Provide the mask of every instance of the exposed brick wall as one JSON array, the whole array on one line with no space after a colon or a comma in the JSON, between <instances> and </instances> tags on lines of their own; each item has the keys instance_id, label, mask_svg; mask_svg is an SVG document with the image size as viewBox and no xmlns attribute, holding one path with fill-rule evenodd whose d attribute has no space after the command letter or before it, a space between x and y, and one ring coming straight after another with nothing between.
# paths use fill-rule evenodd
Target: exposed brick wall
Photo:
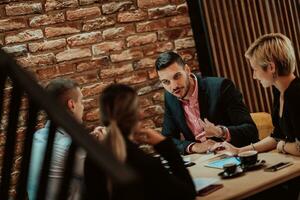
<instances>
[{"instance_id":1,"label":"exposed brick wall","mask_svg":"<svg viewBox=\"0 0 300 200\"><path fill-rule=\"evenodd\" d=\"M185 0L121 0L117 1L103 0L0 0L0 43L5 51L12 53L23 67L33 72L41 84L45 84L51 79L57 77L71 77L80 83L85 97L84 102L86 107L84 119L89 127L98 123L98 97L105 86L115 82L129 84L136 88L141 98L141 104L145 111L146 118L144 122L146 126L155 127L160 127L162 122L163 106L163 92L158 81L154 66L155 60L158 54L167 50L174 50L180 53L193 68L197 70L198 66L196 58L193 38ZM4 144L5 137L0 134L0 146Z\"/></svg>"}]
</instances>

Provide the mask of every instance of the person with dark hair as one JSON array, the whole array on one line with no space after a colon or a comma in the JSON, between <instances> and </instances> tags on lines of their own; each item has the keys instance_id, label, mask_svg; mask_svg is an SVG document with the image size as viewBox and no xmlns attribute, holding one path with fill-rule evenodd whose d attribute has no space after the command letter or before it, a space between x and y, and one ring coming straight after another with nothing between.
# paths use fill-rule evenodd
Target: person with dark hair
<instances>
[{"instance_id":1,"label":"person with dark hair","mask_svg":"<svg viewBox=\"0 0 300 200\"><path fill-rule=\"evenodd\" d=\"M141 128L139 122L141 115L138 108L138 97L134 89L128 86L120 84L114 84L105 88L100 98L101 120L107 129L107 133L102 139L102 143L112 150L113 153L118 160L128 165L136 172L139 177L140 182L132 188L125 189L111 180L92 160L87 157L84 170L85 174L86 192L86 199L90 200L103 199L101 200L111 199L115 200L119 199L158 200L188 200L195 199L196 194L193 182L187 169L185 168L181 157L172 141L152 129ZM155 149L164 159L168 161L169 169L164 168L159 159L146 154L138 148L138 144L146 144L153 145ZM134 190L135 197L128 196L130 190Z\"/></svg>"},{"instance_id":2,"label":"person with dark hair","mask_svg":"<svg viewBox=\"0 0 300 200\"><path fill-rule=\"evenodd\" d=\"M55 98L81 123L83 114L84 107L82 101L83 96L79 86L75 81L68 79L58 78L49 82L45 89ZM46 199L50 200L54 199L59 189L59 184L61 183L64 167L64 165L68 150L71 144L71 138L63 129L57 129L54 140L51 164L50 166L48 178L49 181L47 190ZM50 121L47 121L46 126L34 133L29 171L28 183L27 189L29 200L36 200L37 191L41 169L43 162L48 136L50 125ZM78 152L76 156L77 161L74 172L74 178L73 182L69 196L69 199L79 199L80 194L81 180L78 179L83 177L83 164L85 156L83 152Z\"/></svg>"},{"instance_id":3,"label":"person with dark hair","mask_svg":"<svg viewBox=\"0 0 300 200\"><path fill-rule=\"evenodd\" d=\"M162 85L165 89L165 110L162 134L167 137L171 137L182 154L199 153L203 153L209 151L217 141L226 141L232 143L233 145L241 147L258 141L258 131L250 115L249 111L243 102L242 94L238 91L230 80L224 78L212 77L203 77L193 74L188 66L176 52L166 52L159 55L155 64L158 75ZM182 133L185 140L180 140Z\"/></svg>"}]
</instances>

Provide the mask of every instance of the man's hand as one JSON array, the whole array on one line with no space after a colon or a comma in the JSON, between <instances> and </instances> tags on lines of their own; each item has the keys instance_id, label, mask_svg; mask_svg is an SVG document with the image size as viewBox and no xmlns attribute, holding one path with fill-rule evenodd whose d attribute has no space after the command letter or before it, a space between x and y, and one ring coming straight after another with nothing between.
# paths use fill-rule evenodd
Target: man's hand
<instances>
[{"instance_id":1,"label":"man's hand","mask_svg":"<svg viewBox=\"0 0 300 200\"><path fill-rule=\"evenodd\" d=\"M203 120L201 124L204 128L204 132L206 137L208 138L215 137L219 137L219 138L223 136L223 132L221 128L218 126L216 126L216 125L205 118L203 123Z\"/></svg>"},{"instance_id":2,"label":"man's hand","mask_svg":"<svg viewBox=\"0 0 300 200\"><path fill-rule=\"evenodd\" d=\"M195 153L207 153L205 152L210 151L210 148L213 147L213 146L216 142L212 140L209 139L207 140L206 141L201 143L197 143L193 144L192 148L191 146L191 151Z\"/></svg>"}]
</instances>

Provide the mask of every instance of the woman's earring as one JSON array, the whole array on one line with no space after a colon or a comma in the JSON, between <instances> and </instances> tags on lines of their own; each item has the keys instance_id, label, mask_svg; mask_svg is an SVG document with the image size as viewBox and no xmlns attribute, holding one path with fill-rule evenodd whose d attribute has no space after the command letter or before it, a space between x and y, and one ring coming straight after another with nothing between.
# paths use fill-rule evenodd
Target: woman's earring
<instances>
[{"instance_id":1,"label":"woman's earring","mask_svg":"<svg viewBox=\"0 0 300 200\"><path fill-rule=\"evenodd\" d=\"M272 75L274 80L275 79L278 77L276 72L275 71Z\"/></svg>"}]
</instances>

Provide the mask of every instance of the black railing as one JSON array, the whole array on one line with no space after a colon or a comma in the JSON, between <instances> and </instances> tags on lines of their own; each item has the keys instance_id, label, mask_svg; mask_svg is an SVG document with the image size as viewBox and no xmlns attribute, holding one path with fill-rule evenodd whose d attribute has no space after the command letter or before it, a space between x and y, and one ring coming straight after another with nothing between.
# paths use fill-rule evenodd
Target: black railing
<instances>
[{"instance_id":1,"label":"black railing","mask_svg":"<svg viewBox=\"0 0 300 200\"><path fill-rule=\"evenodd\" d=\"M6 138L2 163L0 190L0 199L8 199L10 186L13 161L16 144L16 137L22 96L25 94L29 101L28 105L26 121L26 136L24 141L20 173L16 187L16 199L26 199L26 192L27 182L33 136L37 122L37 117L40 110L45 111L51 122L49 134L40 178L37 199L44 199L47 187L47 181L51 159L54 137L57 127L62 129L71 136L72 142L68 152L64 173L64 178L56 199L66 199L72 170L74 163L75 152L79 147L85 150L89 156L97 163L99 167L103 170L115 181L121 184L128 185L136 181L135 173L129 168L123 164L119 163L113 156L111 152L91 137L86 129L80 124L54 99L34 80L32 76L19 66L11 56L0 50L0 123L4 113L4 100L10 98L8 121L5 126L4 133ZM12 89L10 97L5 97L4 92L7 82L11 83Z\"/></svg>"}]
</instances>

